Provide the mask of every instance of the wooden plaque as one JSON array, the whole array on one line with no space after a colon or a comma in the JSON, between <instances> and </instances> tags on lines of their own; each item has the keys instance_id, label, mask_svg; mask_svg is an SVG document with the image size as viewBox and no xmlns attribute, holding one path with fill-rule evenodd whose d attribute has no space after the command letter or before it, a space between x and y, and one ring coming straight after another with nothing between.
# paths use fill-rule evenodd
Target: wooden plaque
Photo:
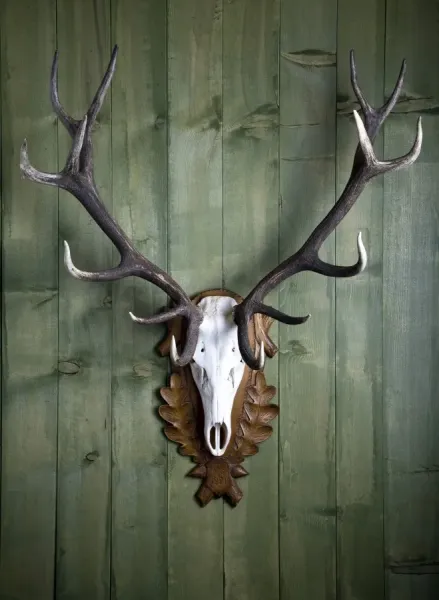
<instances>
[{"instance_id":1,"label":"wooden plaque","mask_svg":"<svg viewBox=\"0 0 439 600\"><path fill-rule=\"evenodd\" d=\"M170 378L169 387L164 387L159 391L165 403L159 409L160 416L167 422L164 430L166 437L178 444L180 454L191 457L195 465L187 475L203 480L195 496L203 507L213 498L224 497L232 506L236 506L243 494L235 479L249 474L242 464L247 457L258 453L258 445L272 435L272 428L269 423L278 415L278 407L271 402L275 395L276 388L267 384L263 373L245 367L244 375L234 400L232 415L232 434L230 442L224 455L220 457L214 457L208 450L204 441L203 428L203 409L201 399L189 366L182 368L174 367ZM269 358L274 356L278 349L267 334L273 319L257 314L250 325L249 335L253 348L263 340L266 354ZM184 329L182 319L176 319L170 323L168 336L160 346L160 354L169 356L171 336L175 336L177 343L184 340ZM197 296L193 301L197 303L206 296L232 296L238 303L242 300L241 296L222 290L209 290Z\"/></svg>"}]
</instances>

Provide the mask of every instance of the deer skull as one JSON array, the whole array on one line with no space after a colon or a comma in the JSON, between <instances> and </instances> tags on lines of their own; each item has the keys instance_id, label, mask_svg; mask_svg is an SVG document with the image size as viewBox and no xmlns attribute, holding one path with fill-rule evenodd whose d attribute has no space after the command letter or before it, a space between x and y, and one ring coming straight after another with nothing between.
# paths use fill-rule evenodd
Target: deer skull
<instances>
[{"instance_id":1,"label":"deer skull","mask_svg":"<svg viewBox=\"0 0 439 600\"><path fill-rule=\"evenodd\" d=\"M245 365L239 350L237 335L237 327L233 319L232 311L237 302L230 296L209 296L202 299L198 304L203 316L193 361L190 365L193 377L200 394L204 411L204 434L207 447L213 456L222 456L225 452L231 438L231 418L234 399L244 374Z\"/></svg>"}]
</instances>

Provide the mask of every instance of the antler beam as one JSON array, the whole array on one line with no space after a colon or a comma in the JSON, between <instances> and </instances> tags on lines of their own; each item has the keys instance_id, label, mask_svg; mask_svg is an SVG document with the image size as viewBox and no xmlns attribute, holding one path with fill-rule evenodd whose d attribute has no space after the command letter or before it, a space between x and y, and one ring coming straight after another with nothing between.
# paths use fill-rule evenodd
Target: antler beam
<instances>
[{"instance_id":1,"label":"antler beam","mask_svg":"<svg viewBox=\"0 0 439 600\"><path fill-rule=\"evenodd\" d=\"M306 321L309 316L301 317L292 317L264 304L263 300L268 293L291 276L304 271L311 271L330 277L351 277L361 272L366 267L367 257L360 233L357 240L358 260L353 266L339 266L328 264L319 258L318 253L323 243L349 211L369 181L375 176L412 165L419 156L422 143L422 132L421 119L418 120L416 139L410 151L404 156L386 161L380 161L376 158L372 144L381 126L395 105L402 88L406 65L404 60L395 87L390 97L382 107L376 109L371 107L365 98L358 84L354 54L351 50L350 57L351 83L355 94L360 105L363 121L355 110L354 117L358 132L359 142L354 159L351 174L345 188L337 202L327 215L317 226L303 245L297 252L285 260L261 280L243 301L234 310L234 320L238 327L238 338L241 354L247 364L254 370L259 369L259 363L250 346L248 335L248 324L255 313L261 313L287 324L300 324Z\"/></svg>"}]
</instances>

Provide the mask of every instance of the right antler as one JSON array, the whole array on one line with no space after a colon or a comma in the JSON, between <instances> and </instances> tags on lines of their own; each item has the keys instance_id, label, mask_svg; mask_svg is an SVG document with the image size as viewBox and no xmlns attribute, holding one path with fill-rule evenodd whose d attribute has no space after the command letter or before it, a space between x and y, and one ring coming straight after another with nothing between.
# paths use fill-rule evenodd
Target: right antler
<instances>
[{"instance_id":1,"label":"right antler","mask_svg":"<svg viewBox=\"0 0 439 600\"><path fill-rule=\"evenodd\" d=\"M357 263L351 266L339 266L328 264L319 258L318 253L323 243L349 211L369 181L377 175L411 165L418 157L421 149L422 139L421 119L419 118L416 138L412 148L405 156L387 161L379 161L374 154L372 143L379 129L395 105L402 88L405 69L404 61L395 87L390 97L382 107L375 109L369 105L359 88L353 51L351 51L350 60L352 86L362 111L364 123L355 110L354 115L359 137L359 144L356 151L350 177L339 199L327 215L317 226L300 249L265 276L234 310L234 320L238 327L238 338L241 355L249 367L255 370L263 368L263 344L258 360L254 355L249 342L248 333L248 325L254 314L260 313L287 324L301 324L310 317L291 317L263 303L265 296L287 278L304 271L311 271L330 277L351 277L362 271L366 267L367 256L359 233L357 244L359 257Z\"/></svg>"},{"instance_id":2,"label":"right antler","mask_svg":"<svg viewBox=\"0 0 439 600\"><path fill-rule=\"evenodd\" d=\"M58 174L46 173L35 169L29 162L26 139L22 145L20 167L23 174L29 179L36 182L51 185L64 189L77 198L119 251L121 259L117 267L97 272L86 272L75 267L72 261L68 243L64 241L65 251L65 264L70 273L76 278L91 281L112 281L131 276L139 277L154 284L163 290L177 306L165 312L148 318L139 318L130 313L133 320L143 324L163 323L178 316L186 318L188 325L185 345L180 357L177 353L175 339L172 338L171 358L179 366L185 366L191 361L197 342L199 328L203 318L200 309L195 306L187 295L173 278L138 252L121 228L108 212L100 198L94 181L91 137L92 129L114 74L118 48L115 46L106 72L99 88L84 118L79 121L69 116L61 105L58 95L58 54L55 53L51 74L51 100L55 112L73 139L72 146L64 168Z\"/></svg>"}]
</instances>

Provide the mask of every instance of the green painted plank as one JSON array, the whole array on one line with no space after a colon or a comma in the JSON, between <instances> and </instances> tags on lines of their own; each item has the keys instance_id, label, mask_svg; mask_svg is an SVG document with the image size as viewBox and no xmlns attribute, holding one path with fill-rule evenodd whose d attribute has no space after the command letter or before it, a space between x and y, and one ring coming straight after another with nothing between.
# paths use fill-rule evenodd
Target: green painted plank
<instances>
[{"instance_id":1,"label":"green painted plank","mask_svg":"<svg viewBox=\"0 0 439 600\"><path fill-rule=\"evenodd\" d=\"M301 274L280 287L280 310L298 316L312 312L312 318L307 324L296 327L281 325L279 329L280 349L279 365L280 411L280 587L282 599L311 600L335 598L335 571L336 553L335 520L336 515L334 413L335 346L334 323L334 281L314 274ZM280 215L280 251L282 259L296 251L332 206L335 199L335 115L336 81L335 58L336 32L336 1L323 3L319 0L302 0L294 2L281 1L280 125L281 160L280 165L281 210ZM320 255L330 261L334 261L334 242L332 237L324 246Z\"/></svg>"},{"instance_id":2,"label":"green painted plank","mask_svg":"<svg viewBox=\"0 0 439 600\"><path fill-rule=\"evenodd\" d=\"M5 319L3 285L3 263L4 265L3 253L3 183L1 175L0 176L0 273L0 440L2 439L2 410L4 393L3 376L3 365L6 355L4 351L5 347L4 325ZM2 28L4 5L0 7L0 173L3 173L3 164L2 155L5 149L3 144L4 136L3 130L2 97L2 92L4 77L4 70L2 67L2 53L6 51L2 42ZM2 450L0 441L0 559L1 561L1 526L2 528L1 515L2 487L1 469L2 463Z\"/></svg>"},{"instance_id":3,"label":"green painted plank","mask_svg":"<svg viewBox=\"0 0 439 600\"><path fill-rule=\"evenodd\" d=\"M8 0L1 3L1 81L3 118L2 129L3 269L4 342L3 357L2 462L0 594L4 599L29 600L53 597L56 487L56 455L58 322L57 230L58 212L57 191L21 180L19 169L19 150L24 137L28 138L32 161L40 168L53 168L57 161L56 123L51 110L48 93L50 61L55 45L55 1L45 0L37 3L23 0Z\"/></svg>"},{"instance_id":4,"label":"green painted plank","mask_svg":"<svg viewBox=\"0 0 439 600\"><path fill-rule=\"evenodd\" d=\"M169 110L169 271L190 295L202 290L220 287L222 280L222 203L221 178L222 174L221 77L221 47L222 21L221 4L216 0L168 0L168 88ZM175 444L168 445L169 476L168 538L169 542L169 600L203 599L208 595L211 600L223 599L223 500L213 501L202 510L193 498L200 481L184 477L190 468L189 460L177 454Z\"/></svg>"},{"instance_id":5,"label":"green painted plank","mask_svg":"<svg viewBox=\"0 0 439 600\"><path fill-rule=\"evenodd\" d=\"M391 574L389 577L389 586L391 590L391 597L400 600L429 600L438 598L439 586L439 574L436 566L436 574L423 573L422 576L412 574L412 575Z\"/></svg>"},{"instance_id":6,"label":"green painted plank","mask_svg":"<svg viewBox=\"0 0 439 600\"><path fill-rule=\"evenodd\" d=\"M383 177L369 184L336 232L336 264L353 264L356 259L356 237L360 230L368 253L368 264L364 273L351 279L337 279L336 284L336 436L338 521L337 526L337 587L339 600L362 599L384 599L382 436L382 237ZM349 51L354 47L360 84L371 104L377 106L383 104L384 58L384 4L378 0L365 3L361 1L340 0L338 4L337 43L337 80L338 108L337 131L337 194L341 193L349 176L358 138L351 111L358 106L350 84ZM374 143L377 155L382 156L383 143L381 137Z\"/></svg>"},{"instance_id":7,"label":"green painted plank","mask_svg":"<svg viewBox=\"0 0 439 600\"><path fill-rule=\"evenodd\" d=\"M224 287L245 296L261 278L278 263L278 160L279 144L278 121L278 56L279 4L278 0L264 0L255 4L250 0L224 4L223 43L223 117L224 121L223 172L224 235ZM236 509L225 505L224 540L225 595L228 600L265 599L276 600L279 596L278 547L278 464L277 433L261 445L259 454L245 463L250 475L238 481L245 495ZM268 362L265 372L268 383L277 385L277 359ZM267 301L276 304L277 292ZM274 338L277 329L274 325L272 333Z\"/></svg>"},{"instance_id":8,"label":"green painted plank","mask_svg":"<svg viewBox=\"0 0 439 600\"><path fill-rule=\"evenodd\" d=\"M425 135L422 153L415 165L409 169L388 175L385 180L384 225L384 388L386 435L386 558L391 573L387 581L387 597L391 600L403 598L431 600L439 595L439 576L422 575L423 585L417 585L417 572L439 564L439 505L437 500L439 492L439 439L437 433L439 425L438 385L439 339L438 305L439 289L438 221L439 159L439 120L435 108L439 94L439 79L432 75L432 65L439 63L439 42L436 23L439 17L439 5L431 3L420 4L414 0L390 0L387 4L386 33L386 92L390 91L401 57L407 57L408 71L397 115L392 118L385 131L385 155L391 157L407 151L414 139L416 118L422 113ZM413 569L409 575L401 574L409 567ZM403 586L406 591L404 597L400 591ZM402 576L406 587L399 582Z\"/></svg>"},{"instance_id":9,"label":"green painted plank","mask_svg":"<svg viewBox=\"0 0 439 600\"><path fill-rule=\"evenodd\" d=\"M60 262L60 313L59 346L60 356L57 543L56 598L92 598L97 600L109 597L110 581L110 487L111 465L110 445L111 427L111 351L112 337L111 284L85 283L72 278ZM67 110L76 116L82 116L90 103L105 71L110 55L110 6L108 0L98 0L93 8L85 0L73 3L68 0L57 0L60 98ZM60 238L69 241L74 262L80 268L93 271L112 265L112 246L77 200L65 193L60 193ZM111 208L111 98L109 94L98 119L99 125L94 135L94 157L97 184L104 202ZM60 124L60 165L64 160L70 141L64 129Z\"/></svg>"},{"instance_id":10,"label":"green painted plank","mask_svg":"<svg viewBox=\"0 0 439 600\"><path fill-rule=\"evenodd\" d=\"M129 279L114 284L113 293L113 460L112 599L117 600L136 600L140 598L167 599L167 524L166 441L162 431L162 423L157 417L158 398L157 391L166 381L168 365L166 360L157 356L155 347L164 335L160 327L142 327L131 322L129 310L140 316L151 315L167 302L160 289L139 280ZM140 251L157 264L166 269L167 164L166 91L166 4L160 0L112 0L113 39L120 47L117 69L112 89L113 214Z\"/></svg>"}]
</instances>

